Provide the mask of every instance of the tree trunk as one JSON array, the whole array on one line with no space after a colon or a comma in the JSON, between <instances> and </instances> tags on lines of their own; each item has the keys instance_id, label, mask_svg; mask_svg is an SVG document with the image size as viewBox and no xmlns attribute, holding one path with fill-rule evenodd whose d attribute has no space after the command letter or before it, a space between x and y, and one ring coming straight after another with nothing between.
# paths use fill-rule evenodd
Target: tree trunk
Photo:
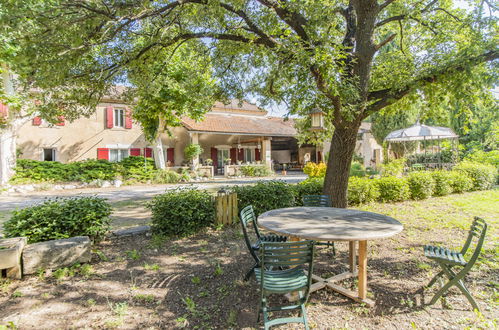
<instances>
[{"instance_id":1,"label":"tree trunk","mask_svg":"<svg viewBox=\"0 0 499 330\"><path fill-rule=\"evenodd\" d=\"M357 133L360 126L360 123L347 127L336 127L332 138L323 190L324 194L330 195L332 199L332 207L347 208L347 191L350 168L351 163L356 144Z\"/></svg>"},{"instance_id":2,"label":"tree trunk","mask_svg":"<svg viewBox=\"0 0 499 330\"><path fill-rule=\"evenodd\" d=\"M159 133L157 138L156 143L153 148L154 149L155 161L156 168L161 169L166 169L166 164L165 160L164 151L161 138Z\"/></svg>"},{"instance_id":3,"label":"tree trunk","mask_svg":"<svg viewBox=\"0 0 499 330\"><path fill-rule=\"evenodd\" d=\"M0 131L0 184L6 184L14 173L14 169L16 164L16 142L17 138L15 125L9 125Z\"/></svg>"}]
</instances>

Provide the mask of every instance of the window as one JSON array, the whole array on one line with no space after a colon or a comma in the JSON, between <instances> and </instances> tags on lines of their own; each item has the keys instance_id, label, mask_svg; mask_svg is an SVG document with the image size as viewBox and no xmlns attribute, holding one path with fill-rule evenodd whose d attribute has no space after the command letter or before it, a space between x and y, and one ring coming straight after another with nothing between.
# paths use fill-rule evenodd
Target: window
<instances>
[{"instance_id":1,"label":"window","mask_svg":"<svg viewBox=\"0 0 499 330\"><path fill-rule=\"evenodd\" d=\"M217 159L218 167L222 169L226 162L226 160L230 158L228 149L218 149L217 152ZM233 159L232 161L234 161Z\"/></svg>"},{"instance_id":2,"label":"window","mask_svg":"<svg viewBox=\"0 0 499 330\"><path fill-rule=\"evenodd\" d=\"M110 149L109 152L109 161L112 162L117 162L121 161L125 158L129 156L129 150L127 149Z\"/></svg>"},{"instance_id":3,"label":"window","mask_svg":"<svg viewBox=\"0 0 499 330\"><path fill-rule=\"evenodd\" d=\"M44 148L43 151L43 161L54 161L56 160L55 156L56 152L55 148Z\"/></svg>"},{"instance_id":4,"label":"window","mask_svg":"<svg viewBox=\"0 0 499 330\"><path fill-rule=\"evenodd\" d=\"M254 153L254 149L250 149L248 148L244 150L244 160L247 162L253 162L255 160Z\"/></svg>"},{"instance_id":5,"label":"window","mask_svg":"<svg viewBox=\"0 0 499 330\"><path fill-rule=\"evenodd\" d=\"M124 127L125 119L125 110L123 109L114 109L114 127L119 127L123 128Z\"/></svg>"}]
</instances>

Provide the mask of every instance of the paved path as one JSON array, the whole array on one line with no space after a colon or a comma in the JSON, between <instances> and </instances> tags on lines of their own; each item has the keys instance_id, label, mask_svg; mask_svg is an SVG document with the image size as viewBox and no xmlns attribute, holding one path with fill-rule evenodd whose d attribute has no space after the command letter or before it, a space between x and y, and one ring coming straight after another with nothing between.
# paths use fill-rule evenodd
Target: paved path
<instances>
[{"instance_id":1,"label":"paved path","mask_svg":"<svg viewBox=\"0 0 499 330\"><path fill-rule=\"evenodd\" d=\"M282 180L288 183L297 183L306 179L307 175L301 173L299 174L292 174L285 176L279 176L271 178L254 178L232 179L218 179L208 182L198 182L190 184L151 185L131 186L125 186L118 188L90 188L70 190L32 192L22 195L20 194L8 196L0 196L0 211L6 211L35 204L47 198L82 195L83 196L89 196L94 195L106 198L111 202L115 202L142 199L148 199L167 190L182 187L194 186L203 189L215 190L224 187L237 185L252 184L260 180L268 180L277 179Z\"/></svg>"}]
</instances>

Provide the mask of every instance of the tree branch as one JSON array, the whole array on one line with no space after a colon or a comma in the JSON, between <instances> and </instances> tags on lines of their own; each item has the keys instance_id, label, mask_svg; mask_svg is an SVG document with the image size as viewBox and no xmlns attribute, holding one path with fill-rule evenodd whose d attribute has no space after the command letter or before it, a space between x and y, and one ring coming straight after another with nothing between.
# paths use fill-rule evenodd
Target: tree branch
<instances>
[{"instance_id":1,"label":"tree branch","mask_svg":"<svg viewBox=\"0 0 499 330\"><path fill-rule=\"evenodd\" d=\"M296 34L304 41L309 41L309 37L304 28L304 26L308 23L306 18L301 14L290 10L279 5L286 2L282 0L280 1L270 0L256 0L265 6L274 10L279 17L282 20L291 27Z\"/></svg>"}]
</instances>

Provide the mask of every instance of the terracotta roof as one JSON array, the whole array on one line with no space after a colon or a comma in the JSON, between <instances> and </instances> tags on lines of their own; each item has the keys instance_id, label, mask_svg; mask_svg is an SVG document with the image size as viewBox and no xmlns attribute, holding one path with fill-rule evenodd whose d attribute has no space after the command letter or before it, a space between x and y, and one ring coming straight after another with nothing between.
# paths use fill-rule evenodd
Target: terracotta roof
<instances>
[{"instance_id":1,"label":"terracotta roof","mask_svg":"<svg viewBox=\"0 0 499 330\"><path fill-rule=\"evenodd\" d=\"M185 128L190 131L221 133L228 133L254 135L277 136L295 136L297 133L292 121L284 121L283 118L273 117L268 117L248 116L216 113L207 113L203 121L199 122L187 117L183 118L182 122Z\"/></svg>"},{"instance_id":2,"label":"terracotta roof","mask_svg":"<svg viewBox=\"0 0 499 330\"><path fill-rule=\"evenodd\" d=\"M212 110L240 110L254 112L268 113L254 104L253 104L243 100L235 99L231 99L229 103L225 104L219 101L215 102L213 106Z\"/></svg>"}]
</instances>

